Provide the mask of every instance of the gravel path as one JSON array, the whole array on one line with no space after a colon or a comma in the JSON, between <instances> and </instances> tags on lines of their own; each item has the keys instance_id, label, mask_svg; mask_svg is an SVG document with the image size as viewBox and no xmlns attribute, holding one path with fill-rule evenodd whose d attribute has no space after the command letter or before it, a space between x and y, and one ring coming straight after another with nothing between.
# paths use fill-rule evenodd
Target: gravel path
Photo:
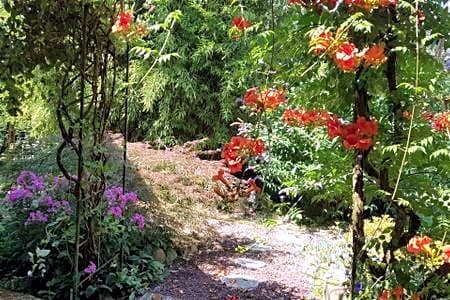
<instances>
[{"instance_id":1,"label":"gravel path","mask_svg":"<svg viewBox=\"0 0 450 300\"><path fill-rule=\"evenodd\" d=\"M349 250L341 233L329 230L305 231L292 224L280 224L269 228L250 221L209 220L208 223L215 228L218 234L218 238L210 248L199 252L193 259L175 266L164 282L152 291L155 300L162 294L169 299L191 300L198 299L325 299L323 295L326 282L335 290L341 291L340 287L346 279L346 269L345 264ZM152 299L149 294L143 299ZM235 249L240 248L240 252Z\"/></svg>"},{"instance_id":2,"label":"gravel path","mask_svg":"<svg viewBox=\"0 0 450 300\"><path fill-rule=\"evenodd\" d=\"M185 260L173 266L164 282L143 296L141 300L191 300L226 299L230 300L249 299L340 299L342 283L346 281L346 265L348 261L350 249L347 245L343 232L330 229L305 229L293 224L278 221L277 225L268 227L240 214L229 214L216 210L218 197L213 194L211 177L221 165L220 162L200 160L194 153L183 148L160 150L151 149L146 143L129 143L129 159L138 176L130 179L134 182L141 182L142 189L138 192L142 196L148 195L148 214L155 222L170 228L175 238L175 244L189 250L183 256ZM113 142L120 143L120 138L113 138ZM326 289L328 297L323 296ZM329 290L333 290L331 297Z\"/></svg>"}]
</instances>

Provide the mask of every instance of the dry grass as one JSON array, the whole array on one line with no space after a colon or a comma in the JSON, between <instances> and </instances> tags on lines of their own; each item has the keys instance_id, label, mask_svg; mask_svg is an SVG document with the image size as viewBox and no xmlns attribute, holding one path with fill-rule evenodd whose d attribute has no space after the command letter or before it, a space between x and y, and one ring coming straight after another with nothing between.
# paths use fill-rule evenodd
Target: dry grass
<instances>
[{"instance_id":1,"label":"dry grass","mask_svg":"<svg viewBox=\"0 0 450 300\"><path fill-rule=\"evenodd\" d=\"M220 162L214 161L204 161L197 158L194 153L177 150L158 150L150 149L146 143L128 143L128 156L133 173L128 176L127 180L138 193L150 219L156 224L166 227L171 233L176 246L184 251L189 256L194 253L201 243L209 243L217 234L205 220L212 218L217 219L228 218L227 215L217 210L218 196L212 191L213 185L211 178L220 166ZM113 144L120 145L120 138L113 138Z\"/></svg>"}]
</instances>

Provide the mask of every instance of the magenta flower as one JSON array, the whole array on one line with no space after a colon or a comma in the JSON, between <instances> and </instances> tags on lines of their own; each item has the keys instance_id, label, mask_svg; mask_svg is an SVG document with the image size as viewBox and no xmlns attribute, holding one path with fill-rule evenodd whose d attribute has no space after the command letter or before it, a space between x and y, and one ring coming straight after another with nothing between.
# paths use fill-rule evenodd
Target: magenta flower
<instances>
[{"instance_id":1,"label":"magenta flower","mask_svg":"<svg viewBox=\"0 0 450 300\"><path fill-rule=\"evenodd\" d=\"M38 210L34 212L30 212L30 213L27 220L26 219L25 225L27 225L39 223L44 223L48 222L48 215Z\"/></svg>"},{"instance_id":2,"label":"magenta flower","mask_svg":"<svg viewBox=\"0 0 450 300\"><path fill-rule=\"evenodd\" d=\"M123 191L121 187L113 186L105 190L104 195L104 196L107 200L109 205L113 205L119 198L123 193Z\"/></svg>"},{"instance_id":3,"label":"magenta flower","mask_svg":"<svg viewBox=\"0 0 450 300\"><path fill-rule=\"evenodd\" d=\"M138 199L137 194L133 192L130 192L119 196L120 203L120 207L125 210L128 203L134 204L137 203Z\"/></svg>"},{"instance_id":4,"label":"magenta flower","mask_svg":"<svg viewBox=\"0 0 450 300\"><path fill-rule=\"evenodd\" d=\"M84 272L87 274L91 274L95 273L97 269L96 264L91 261L90 261L88 266L84 269Z\"/></svg>"},{"instance_id":5,"label":"magenta flower","mask_svg":"<svg viewBox=\"0 0 450 300\"><path fill-rule=\"evenodd\" d=\"M64 191L68 190L69 186L69 182L68 181L65 177L61 176L54 176L52 180L52 188L55 189L60 189Z\"/></svg>"},{"instance_id":6,"label":"magenta flower","mask_svg":"<svg viewBox=\"0 0 450 300\"><path fill-rule=\"evenodd\" d=\"M116 206L109 208L108 212L114 216L116 218L121 218L122 216L122 211L121 207L117 206Z\"/></svg>"},{"instance_id":7,"label":"magenta flower","mask_svg":"<svg viewBox=\"0 0 450 300\"><path fill-rule=\"evenodd\" d=\"M41 176L39 176L34 173L30 171L22 171L16 180L17 184L22 186L25 188L35 192L44 190L45 187L44 182L44 178Z\"/></svg>"},{"instance_id":8,"label":"magenta flower","mask_svg":"<svg viewBox=\"0 0 450 300\"><path fill-rule=\"evenodd\" d=\"M21 200L34 197L33 196L33 194L30 190L21 188L13 188L8 192L7 196L10 203L13 203L19 200Z\"/></svg>"},{"instance_id":9,"label":"magenta flower","mask_svg":"<svg viewBox=\"0 0 450 300\"><path fill-rule=\"evenodd\" d=\"M64 210L67 215L71 215L72 213L72 209L69 202L65 200L61 201L61 204Z\"/></svg>"},{"instance_id":10,"label":"magenta flower","mask_svg":"<svg viewBox=\"0 0 450 300\"><path fill-rule=\"evenodd\" d=\"M128 203L129 202L133 204L136 204L138 200L138 198L137 194L133 192L129 192L124 195Z\"/></svg>"},{"instance_id":11,"label":"magenta flower","mask_svg":"<svg viewBox=\"0 0 450 300\"><path fill-rule=\"evenodd\" d=\"M136 224L138 228L142 230L144 228L145 224L145 218L142 214L136 213L131 217L131 221Z\"/></svg>"},{"instance_id":12,"label":"magenta flower","mask_svg":"<svg viewBox=\"0 0 450 300\"><path fill-rule=\"evenodd\" d=\"M45 199L45 203L46 205L49 209L53 207L55 203L52 197L50 196L46 196Z\"/></svg>"}]
</instances>

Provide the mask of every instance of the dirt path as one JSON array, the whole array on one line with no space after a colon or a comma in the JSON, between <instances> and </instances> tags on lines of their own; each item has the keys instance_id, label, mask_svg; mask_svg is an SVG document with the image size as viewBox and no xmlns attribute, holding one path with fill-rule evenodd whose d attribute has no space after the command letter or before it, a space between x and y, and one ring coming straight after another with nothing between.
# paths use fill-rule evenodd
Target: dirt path
<instances>
[{"instance_id":1,"label":"dirt path","mask_svg":"<svg viewBox=\"0 0 450 300\"><path fill-rule=\"evenodd\" d=\"M39 299L32 296L14 292L4 290L0 289L0 299L3 300L39 300Z\"/></svg>"},{"instance_id":2,"label":"dirt path","mask_svg":"<svg viewBox=\"0 0 450 300\"><path fill-rule=\"evenodd\" d=\"M342 282L346 281L346 269L345 264L349 256L349 250L343 233L335 229L323 229L311 230L277 220L277 224L265 227L259 218L249 219L238 213L229 214L217 210L217 198L212 191L211 177L220 165L219 162L199 160L193 153L180 148L169 150L154 150L144 143L129 143L130 170L134 170L128 179L137 189L155 223L163 224L172 230L177 245L184 250L184 260L173 266L164 282L147 293L141 300L162 299L193 300L222 299L325 299L324 292L328 291L329 299L340 299ZM112 138L118 145L121 140Z\"/></svg>"}]
</instances>

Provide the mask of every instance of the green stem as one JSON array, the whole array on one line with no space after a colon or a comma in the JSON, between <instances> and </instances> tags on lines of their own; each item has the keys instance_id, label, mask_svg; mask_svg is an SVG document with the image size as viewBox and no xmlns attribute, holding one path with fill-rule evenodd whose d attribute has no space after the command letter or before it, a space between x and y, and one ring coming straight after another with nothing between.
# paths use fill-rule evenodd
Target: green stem
<instances>
[{"instance_id":1,"label":"green stem","mask_svg":"<svg viewBox=\"0 0 450 300\"><path fill-rule=\"evenodd\" d=\"M84 172L83 157L83 132L84 110L84 100L86 76L86 63L87 41L87 12L85 0L82 0L82 27L81 50L81 55L80 68L81 68L79 104L79 116L78 149L78 158L77 177L75 189L75 193L77 198L76 206L75 233L75 243L74 266L73 294L75 299L78 297L78 289L80 277L79 272L80 241L80 230L82 202L83 198L82 180Z\"/></svg>"},{"instance_id":2,"label":"green stem","mask_svg":"<svg viewBox=\"0 0 450 300\"><path fill-rule=\"evenodd\" d=\"M129 56L129 44L127 40L126 55L126 63L125 84L126 84L125 88L124 111L125 116L124 117L124 129L123 136L124 134L123 145L123 155L122 178L122 192L125 193L126 189L126 179L127 157L127 153L128 131L128 118L129 84L129 75L130 70L129 69L130 65ZM120 268L122 268L124 258L123 239L121 239L120 244Z\"/></svg>"}]
</instances>

